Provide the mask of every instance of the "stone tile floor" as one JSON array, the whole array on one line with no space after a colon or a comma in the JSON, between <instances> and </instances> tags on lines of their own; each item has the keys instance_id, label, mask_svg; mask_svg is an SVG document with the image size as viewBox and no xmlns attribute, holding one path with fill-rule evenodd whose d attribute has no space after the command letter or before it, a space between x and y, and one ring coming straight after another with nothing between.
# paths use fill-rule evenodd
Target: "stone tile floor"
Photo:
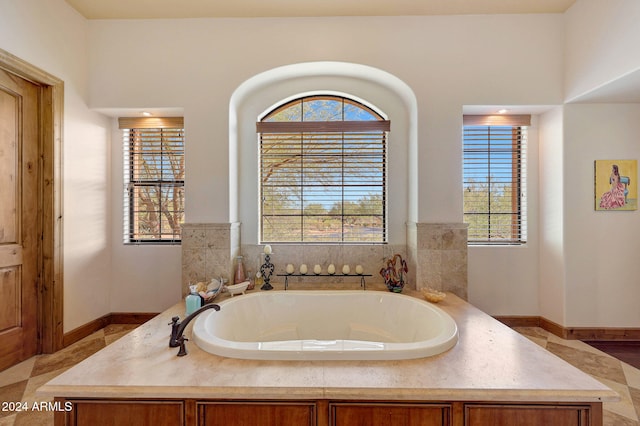
<instances>
[{"instance_id":1,"label":"stone tile floor","mask_svg":"<svg viewBox=\"0 0 640 426\"><path fill-rule=\"evenodd\" d=\"M34 395L35 390L50 380L134 329L138 325L118 325L114 324L106 327L56 353L35 356L15 366L0 372L0 402L27 402L30 408L34 402L44 402L53 400ZM53 424L53 412L46 411L9 412L0 410L0 426L36 426Z\"/></svg>"},{"instance_id":2,"label":"stone tile floor","mask_svg":"<svg viewBox=\"0 0 640 426\"><path fill-rule=\"evenodd\" d=\"M604 403L604 426L640 426L640 370L614 358L580 341L560 339L540 328L532 327L517 327L516 330L534 342L607 385L621 396L621 402ZM45 401L42 397L36 397L34 392L37 388L64 371L129 332L136 325L111 325L54 354L36 356L0 373L0 401L21 401L29 403ZM22 426L52 425L53 421L52 412L0 412L0 426Z\"/></svg>"},{"instance_id":3,"label":"stone tile floor","mask_svg":"<svg viewBox=\"0 0 640 426\"><path fill-rule=\"evenodd\" d=\"M564 340L540 328L534 327L515 327L514 329L544 348L598 380L619 394L621 398L620 402L603 403L604 426L640 426L640 370L605 353L583 342L575 340Z\"/></svg>"}]
</instances>

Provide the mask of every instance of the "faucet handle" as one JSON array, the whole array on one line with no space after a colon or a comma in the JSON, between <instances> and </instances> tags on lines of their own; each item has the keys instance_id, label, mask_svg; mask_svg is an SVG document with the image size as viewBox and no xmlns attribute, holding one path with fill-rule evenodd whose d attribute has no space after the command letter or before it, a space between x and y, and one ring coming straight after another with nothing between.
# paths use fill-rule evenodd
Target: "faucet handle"
<instances>
[{"instance_id":1,"label":"faucet handle","mask_svg":"<svg viewBox=\"0 0 640 426\"><path fill-rule=\"evenodd\" d=\"M181 336L177 338L177 342L179 343L180 347L179 351L177 355L177 356L181 357L187 355L187 351L186 349L185 342L190 340L183 336Z\"/></svg>"},{"instance_id":2,"label":"faucet handle","mask_svg":"<svg viewBox=\"0 0 640 426\"><path fill-rule=\"evenodd\" d=\"M168 323L168 325L175 325L177 324L179 320L179 316L175 316L173 317L172 318L172 322Z\"/></svg>"}]
</instances>

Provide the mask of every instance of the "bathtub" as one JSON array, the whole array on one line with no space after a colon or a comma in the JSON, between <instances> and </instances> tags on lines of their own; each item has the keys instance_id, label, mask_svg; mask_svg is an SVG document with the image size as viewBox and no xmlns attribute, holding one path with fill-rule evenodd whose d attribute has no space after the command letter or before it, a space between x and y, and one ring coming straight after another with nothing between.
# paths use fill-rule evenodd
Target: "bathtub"
<instances>
[{"instance_id":1,"label":"bathtub","mask_svg":"<svg viewBox=\"0 0 640 426\"><path fill-rule=\"evenodd\" d=\"M271 360L392 360L420 358L440 354L457 344L458 333L455 321L446 313L437 307L423 300L395 293L375 291L322 291L324 290L258 292L228 299L219 303L221 311L207 310L194 321L192 337L197 346L210 353L231 358Z\"/></svg>"}]
</instances>

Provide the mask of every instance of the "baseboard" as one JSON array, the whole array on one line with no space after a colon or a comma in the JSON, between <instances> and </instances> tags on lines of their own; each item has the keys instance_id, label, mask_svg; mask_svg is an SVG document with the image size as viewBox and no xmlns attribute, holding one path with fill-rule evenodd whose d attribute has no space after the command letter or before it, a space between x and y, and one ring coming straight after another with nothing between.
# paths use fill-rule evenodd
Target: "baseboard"
<instances>
[{"instance_id":1,"label":"baseboard","mask_svg":"<svg viewBox=\"0 0 640 426\"><path fill-rule=\"evenodd\" d=\"M530 316L494 316L495 319L510 327L540 327L540 317Z\"/></svg>"},{"instance_id":2,"label":"baseboard","mask_svg":"<svg viewBox=\"0 0 640 426\"><path fill-rule=\"evenodd\" d=\"M566 339L597 341L636 341L640 340L640 328L573 328L566 328L567 335L570 336Z\"/></svg>"},{"instance_id":3,"label":"baseboard","mask_svg":"<svg viewBox=\"0 0 640 426\"><path fill-rule=\"evenodd\" d=\"M148 321L158 315L158 313L111 313L111 324L142 324Z\"/></svg>"},{"instance_id":4,"label":"baseboard","mask_svg":"<svg viewBox=\"0 0 640 426\"><path fill-rule=\"evenodd\" d=\"M74 343L111 324L142 324L159 314L157 313L112 313L105 315L64 334L63 339L63 346L66 347Z\"/></svg>"},{"instance_id":5,"label":"baseboard","mask_svg":"<svg viewBox=\"0 0 640 426\"><path fill-rule=\"evenodd\" d=\"M640 340L640 328L624 328L602 327L597 328L583 327L565 327L558 324L543 317L537 316L495 316L494 318L510 327L539 327L557 336L566 340L613 341L611 340L628 341Z\"/></svg>"}]
</instances>

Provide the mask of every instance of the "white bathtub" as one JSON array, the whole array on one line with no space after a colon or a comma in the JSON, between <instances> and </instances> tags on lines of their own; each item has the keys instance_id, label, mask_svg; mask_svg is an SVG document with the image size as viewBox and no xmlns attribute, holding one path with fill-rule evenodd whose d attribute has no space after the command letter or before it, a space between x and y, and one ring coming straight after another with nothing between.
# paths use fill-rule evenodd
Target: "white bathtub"
<instances>
[{"instance_id":1,"label":"white bathtub","mask_svg":"<svg viewBox=\"0 0 640 426\"><path fill-rule=\"evenodd\" d=\"M448 314L428 302L404 295L375 291L281 291L257 292L219 302L220 311L208 310L195 319L192 336L194 341L201 349L214 354L232 358L274 360L390 360L420 358L440 354L457 344L458 334L456 323Z\"/></svg>"}]
</instances>

